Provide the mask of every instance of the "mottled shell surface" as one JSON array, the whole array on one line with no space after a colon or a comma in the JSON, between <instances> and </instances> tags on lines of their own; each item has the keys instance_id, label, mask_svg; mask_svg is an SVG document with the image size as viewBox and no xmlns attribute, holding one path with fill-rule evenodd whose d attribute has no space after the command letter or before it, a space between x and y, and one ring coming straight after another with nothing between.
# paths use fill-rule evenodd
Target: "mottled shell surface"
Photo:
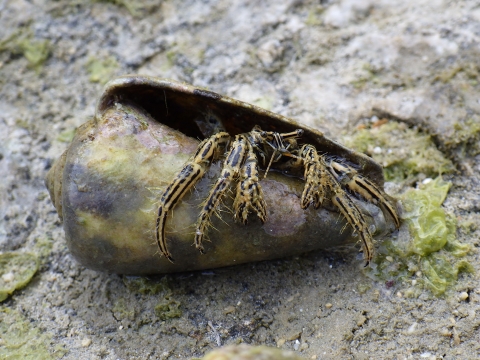
<instances>
[{"instance_id":1,"label":"mottled shell surface","mask_svg":"<svg viewBox=\"0 0 480 360\"><path fill-rule=\"evenodd\" d=\"M221 169L221 162L214 164L204 177L173 211L167 222L167 243L176 263L171 263L159 254L155 239L155 226L158 205L162 192L194 152L200 141L221 127L232 135L248 132L256 125L267 131L288 132L301 128L305 132L299 142L313 144L319 152L335 155L356 166L358 170L382 187L383 183L382 167L370 158L346 148L324 136L321 132L310 129L278 114L212 92L169 80L137 76L124 76L108 83L98 103L95 118L79 127L70 146L50 170L46 182L53 202L63 222L67 244L73 255L84 265L92 269L125 274L151 274L205 269L282 257L354 242L356 238L334 208L300 209L300 198L304 184L300 174L287 174L272 170L261 182L268 210L268 220L263 225L253 215L246 226L234 221L231 211L232 199L228 195L219 217L212 217L213 228L209 233L210 242L205 243L206 254L202 255L192 246L194 227L202 203ZM378 233L385 231L386 225L382 213L373 205L359 202Z\"/></svg>"}]
</instances>

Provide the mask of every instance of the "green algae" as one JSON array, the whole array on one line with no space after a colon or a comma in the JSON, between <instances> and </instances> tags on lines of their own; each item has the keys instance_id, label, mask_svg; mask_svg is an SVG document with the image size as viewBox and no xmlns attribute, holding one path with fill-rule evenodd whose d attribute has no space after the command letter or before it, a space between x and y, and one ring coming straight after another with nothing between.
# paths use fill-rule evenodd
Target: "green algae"
<instances>
[{"instance_id":1,"label":"green algae","mask_svg":"<svg viewBox=\"0 0 480 360\"><path fill-rule=\"evenodd\" d=\"M121 297L116 300L112 309L112 311L114 315L117 320L126 319L133 320L135 317L135 310L131 307L129 307L125 298Z\"/></svg>"},{"instance_id":2,"label":"green algae","mask_svg":"<svg viewBox=\"0 0 480 360\"><path fill-rule=\"evenodd\" d=\"M7 360L25 359L28 360L43 360L59 358L63 357L67 351L63 346L47 346L52 343L52 336L44 330L34 326L34 322L27 318L18 311L4 307L0 307L0 358Z\"/></svg>"},{"instance_id":3,"label":"green algae","mask_svg":"<svg viewBox=\"0 0 480 360\"><path fill-rule=\"evenodd\" d=\"M162 321L174 318L178 318L182 316L182 312L180 309L180 302L176 301L171 295L172 294L167 294L154 308L155 315Z\"/></svg>"},{"instance_id":4,"label":"green algae","mask_svg":"<svg viewBox=\"0 0 480 360\"><path fill-rule=\"evenodd\" d=\"M23 55L28 62L28 66L36 71L40 71L43 65L50 55L52 50L52 46L49 40L41 40L34 37L32 30L25 28L20 28L20 29L4 40L0 41L0 51L7 51L15 55Z\"/></svg>"},{"instance_id":5,"label":"green algae","mask_svg":"<svg viewBox=\"0 0 480 360\"><path fill-rule=\"evenodd\" d=\"M36 40L32 38L27 38L21 40L18 44L24 56L27 60L29 64L29 66L37 71L39 71L43 65L50 55L51 51L51 43L47 40Z\"/></svg>"},{"instance_id":6,"label":"green algae","mask_svg":"<svg viewBox=\"0 0 480 360\"><path fill-rule=\"evenodd\" d=\"M76 132L76 128L72 128L64 131L59 134L56 139L61 142L65 143L69 143L72 141L74 137Z\"/></svg>"},{"instance_id":7,"label":"green algae","mask_svg":"<svg viewBox=\"0 0 480 360\"><path fill-rule=\"evenodd\" d=\"M115 4L115 5L126 8L129 13L134 17L139 18L144 17L150 14L155 12L162 4L156 0L94 0L94 2L103 2Z\"/></svg>"},{"instance_id":8,"label":"green algae","mask_svg":"<svg viewBox=\"0 0 480 360\"><path fill-rule=\"evenodd\" d=\"M158 281L153 280L143 277L138 277L124 276L123 281L129 291L132 292L144 295L157 295L165 292L170 293L171 289L168 276L164 276Z\"/></svg>"},{"instance_id":9,"label":"green algae","mask_svg":"<svg viewBox=\"0 0 480 360\"><path fill-rule=\"evenodd\" d=\"M471 85L474 86L478 84L479 72L479 66L475 63L469 62L464 63L456 63L451 67L447 68L443 70L438 74L434 77L433 81L440 81L445 84L449 83L453 79L460 73L464 73L466 79L468 79Z\"/></svg>"},{"instance_id":10,"label":"green algae","mask_svg":"<svg viewBox=\"0 0 480 360\"><path fill-rule=\"evenodd\" d=\"M157 281L142 277L126 277L123 278L124 283L129 291L145 295L156 295L161 294L160 300L154 308L155 315L162 321L174 318L178 318L182 316L182 312L180 309L181 303L174 298L170 283L170 279L167 275ZM119 304L119 310L122 304Z\"/></svg>"},{"instance_id":11,"label":"green algae","mask_svg":"<svg viewBox=\"0 0 480 360\"><path fill-rule=\"evenodd\" d=\"M322 21L321 16L326 8L321 5L315 5L309 10L305 23L308 26L318 26L322 25Z\"/></svg>"},{"instance_id":12,"label":"green algae","mask_svg":"<svg viewBox=\"0 0 480 360\"><path fill-rule=\"evenodd\" d=\"M191 360L288 360L298 360L305 359L292 351L284 350L266 346L252 346L244 344L238 345L231 345L216 349L210 352L200 359L196 358Z\"/></svg>"},{"instance_id":13,"label":"green algae","mask_svg":"<svg viewBox=\"0 0 480 360\"><path fill-rule=\"evenodd\" d=\"M467 154L471 156L477 156L480 152L480 142L478 141L480 137L480 119L476 114L471 117L465 120L454 123L455 136L450 138L450 139L444 143L448 147L456 147L458 152L462 155Z\"/></svg>"},{"instance_id":14,"label":"green algae","mask_svg":"<svg viewBox=\"0 0 480 360\"><path fill-rule=\"evenodd\" d=\"M48 236L43 236L41 237L37 237L35 240L34 251L35 255L38 259L40 264L41 265L47 262L48 258L51 253L53 248L54 242L53 238Z\"/></svg>"},{"instance_id":15,"label":"green algae","mask_svg":"<svg viewBox=\"0 0 480 360\"><path fill-rule=\"evenodd\" d=\"M89 75L89 80L92 82L96 82L104 84L110 80L114 75L119 66L118 62L115 58L110 56L103 59L90 58L87 63L87 71Z\"/></svg>"},{"instance_id":16,"label":"green algae","mask_svg":"<svg viewBox=\"0 0 480 360\"><path fill-rule=\"evenodd\" d=\"M397 240L390 239L380 245L371 267L367 272L369 276L377 280L393 283L400 282L408 285L404 292L406 296L417 296L421 293L421 289L427 289L436 296L444 294L457 280L459 274L463 272L473 272L473 267L463 258L471 249L470 244L462 244L456 237L456 219L445 211L441 206L446 197L451 183L444 181L440 176L417 189L410 189L400 196L405 211L401 216L404 223L405 232L400 234Z\"/></svg>"},{"instance_id":17,"label":"green algae","mask_svg":"<svg viewBox=\"0 0 480 360\"><path fill-rule=\"evenodd\" d=\"M361 73L354 79L349 83L356 89L359 90L363 89L366 85L370 83L374 84L378 84L380 81L378 77L378 71L372 67L370 63L364 63L361 69Z\"/></svg>"},{"instance_id":18,"label":"green algae","mask_svg":"<svg viewBox=\"0 0 480 360\"><path fill-rule=\"evenodd\" d=\"M38 270L41 264L45 262L51 252L53 245L53 239L46 237L40 237L36 239L34 247L34 253L16 251L12 251L0 253L0 302L5 300L17 290L24 288L32 279Z\"/></svg>"},{"instance_id":19,"label":"green algae","mask_svg":"<svg viewBox=\"0 0 480 360\"><path fill-rule=\"evenodd\" d=\"M440 176L434 180L430 182L422 189L409 189L402 197L402 201L404 208L402 218L406 221L413 236L413 240L410 244L410 251L421 256L426 256L443 248L446 244L449 237L455 237L452 221L447 225L445 210L441 207L451 186L451 182L444 182Z\"/></svg>"},{"instance_id":20,"label":"green algae","mask_svg":"<svg viewBox=\"0 0 480 360\"><path fill-rule=\"evenodd\" d=\"M13 292L26 286L30 281L39 268L39 261L36 255L29 253L22 253L13 251L9 252L0 253L0 303L9 297Z\"/></svg>"},{"instance_id":21,"label":"green algae","mask_svg":"<svg viewBox=\"0 0 480 360\"><path fill-rule=\"evenodd\" d=\"M406 296L418 296L425 288L436 296L444 294L457 280L459 274L463 272L471 272L473 268L463 257L471 250L470 244L462 244L456 237L456 220L453 215L446 213L442 205L452 184L442 180L441 174L453 172L455 169L451 161L438 150L430 136L414 128L408 128L406 124L383 120L371 128L359 129L354 136L347 138L348 145L371 156L384 167L384 174L387 181L411 182L426 178L436 178L417 189L409 189L399 197L403 206L401 217L404 223L397 239L388 239L378 246L377 253L367 274L374 279L387 282L391 287L396 283L402 283L407 286L403 291Z\"/></svg>"},{"instance_id":22,"label":"green algae","mask_svg":"<svg viewBox=\"0 0 480 360\"><path fill-rule=\"evenodd\" d=\"M354 135L346 138L345 141L346 145L366 154L370 156L384 167L384 175L387 181L400 181L405 180L409 181L417 179L420 174L427 177L435 177L439 174L446 174L454 171L455 169L451 161L444 156L437 148L429 135L421 133L419 130L408 128L406 124L393 121L389 121L384 124L379 126L357 130Z\"/></svg>"}]
</instances>

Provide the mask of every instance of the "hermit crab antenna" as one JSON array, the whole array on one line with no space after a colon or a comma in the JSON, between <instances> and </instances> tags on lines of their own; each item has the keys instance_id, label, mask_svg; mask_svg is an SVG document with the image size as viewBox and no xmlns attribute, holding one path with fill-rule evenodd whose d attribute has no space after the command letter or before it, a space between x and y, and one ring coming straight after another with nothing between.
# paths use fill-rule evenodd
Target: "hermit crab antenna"
<instances>
[{"instance_id":1,"label":"hermit crab antenna","mask_svg":"<svg viewBox=\"0 0 480 360\"><path fill-rule=\"evenodd\" d=\"M275 150L272 155L269 163L264 175L264 177L265 179L267 175L272 163L273 163L273 160L277 151Z\"/></svg>"},{"instance_id":2,"label":"hermit crab antenna","mask_svg":"<svg viewBox=\"0 0 480 360\"><path fill-rule=\"evenodd\" d=\"M271 166L274 160L278 161L282 156L286 156L298 159L300 158L289 151L290 147L296 147L296 138L302 136L304 131L301 129L297 129L297 130L287 133L270 132L262 131L260 135L264 140L273 150L271 158L265 173L264 177L265 179ZM280 157L276 158L277 154L280 154ZM268 141L269 138L272 141Z\"/></svg>"}]
</instances>

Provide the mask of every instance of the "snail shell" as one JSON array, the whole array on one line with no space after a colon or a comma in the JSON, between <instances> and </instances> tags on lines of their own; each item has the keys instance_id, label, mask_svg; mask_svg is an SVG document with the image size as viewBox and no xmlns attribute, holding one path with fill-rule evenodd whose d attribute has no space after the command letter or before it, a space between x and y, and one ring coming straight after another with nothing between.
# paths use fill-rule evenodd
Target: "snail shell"
<instances>
[{"instance_id":1,"label":"snail shell","mask_svg":"<svg viewBox=\"0 0 480 360\"><path fill-rule=\"evenodd\" d=\"M320 132L302 126L289 119L254 106L192 86L152 77L124 76L108 83L98 103L95 117L78 128L72 143L49 171L46 182L52 200L63 223L68 247L78 261L89 268L116 273L141 275L205 269L289 256L313 250L352 243L358 241L335 208L300 209L300 197L305 183L300 176L287 176L281 172L270 171L267 178L261 181L268 210L268 218L264 226L252 215L247 226L234 221L230 210L233 201L228 195L219 217L212 217L213 228L209 233L210 242L205 243L206 254L202 255L192 246L194 226L203 201L220 171L220 164L213 164L202 180L196 186L176 207L167 221L167 243L176 263L171 263L159 254L155 240L155 224L159 200L164 189L195 151L199 141L221 127L233 135L250 131L255 124L268 131L288 132L300 128L305 129L301 141L314 144L319 151L335 155L357 165L358 169L379 185L383 185L382 167L369 158L346 148L327 138ZM361 208L368 208L369 217L378 232L385 231L386 224L381 211L375 206L361 202Z\"/></svg>"}]
</instances>

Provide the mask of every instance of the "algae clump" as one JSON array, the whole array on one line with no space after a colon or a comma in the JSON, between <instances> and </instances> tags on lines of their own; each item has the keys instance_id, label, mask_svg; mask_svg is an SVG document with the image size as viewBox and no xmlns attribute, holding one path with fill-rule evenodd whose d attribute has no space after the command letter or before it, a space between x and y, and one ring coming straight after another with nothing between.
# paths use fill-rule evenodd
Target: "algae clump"
<instances>
[{"instance_id":1,"label":"algae clump","mask_svg":"<svg viewBox=\"0 0 480 360\"><path fill-rule=\"evenodd\" d=\"M47 40L35 40L31 38L22 39L18 44L24 56L27 60L29 64L29 66L37 71L39 71L43 65L50 55L51 51L51 43Z\"/></svg>"},{"instance_id":2,"label":"algae clump","mask_svg":"<svg viewBox=\"0 0 480 360\"><path fill-rule=\"evenodd\" d=\"M73 129L69 129L62 132L57 136L57 140L64 143L70 143L73 139L75 135L77 129L75 128L71 128Z\"/></svg>"},{"instance_id":3,"label":"algae clump","mask_svg":"<svg viewBox=\"0 0 480 360\"><path fill-rule=\"evenodd\" d=\"M243 344L238 345L229 345L213 350L200 359L194 358L191 360L264 360L298 360L305 359L292 351L279 349L267 346L254 346Z\"/></svg>"},{"instance_id":4,"label":"algae clump","mask_svg":"<svg viewBox=\"0 0 480 360\"><path fill-rule=\"evenodd\" d=\"M43 65L50 55L52 50L52 46L49 40L40 40L35 38L31 29L20 28L9 37L7 39L0 41L0 52L7 51L15 55L23 55L28 62L28 66L36 71L40 71Z\"/></svg>"},{"instance_id":5,"label":"algae clump","mask_svg":"<svg viewBox=\"0 0 480 360\"><path fill-rule=\"evenodd\" d=\"M1 343L0 350L0 359L19 359L44 360L63 357L67 351L63 346L52 346L52 336L41 329L32 325L33 323L18 311L3 307L0 307L0 339ZM47 347L53 348L51 353Z\"/></svg>"},{"instance_id":6,"label":"algae clump","mask_svg":"<svg viewBox=\"0 0 480 360\"><path fill-rule=\"evenodd\" d=\"M163 321L169 319L182 317L182 313L180 309L180 302L179 302L172 298L170 294L168 294L155 306L154 311L156 315L159 319Z\"/></svg>"},{"instance_id":7,"label":"algae clump","mask_svg":"<svg viewBox=\"0 0 480 360\"><path fill-rule=\"evenodd\" d=\"M182 315L180 308L181 303L174 299L170 284L170 279L168 276L164 276L158 281L151 280L144 277L124 277L123 280L129 291L142 294L143 295L157 295L161 293L162 297L161 299L154 308L155 315L162 321L169 319L181 317Z\"/></svg>"},{"instance_id":8,"label":"algae clump","mask_svg":"<svg viewBox=\"0 0 480 360\"><path fill-rule=\"evenodd\" d=\"M10 295L16 290L25 287L30 281L38 269L39 267L39 261L36 255L28 253L21 253L12 251L13 252L0 253L0 302L4 301Z\"/></svg>"},{"instance_id":9,"label":"algae clump","mask_svg":"<svg viewBox=\"0 0 480 360\"><path fill-rule=\"evenodd\" d=\"M125 7L132 16L138 18L142 18L149 15L153 13L161 6L161 2L154 0L94 0L94 2L101 2L110 3L114 4L118 6Z\"/></svg>"},{"instance_id":10,"label":"algae clump","mask_svg":"<svg viewBox=\"0 0 480 360\"><path fill-rule=\"evenodd\" d=\"M171 292L171 290L167 276L162 277L162 279L158 281L151 280L144 277L126 276L122 279L127 288L131 292L138 293L144 295L156 295L162 292Z\"/></svg>"},{"instance_id":11,"label":"algae clump","mask_svg":"<svg viewBox=\"0 0 480 360\"><path fill-rule=\"evenodd\" d=\"M471 245L460 243L456 238L456 219L451 215L446 213L441 206L446 197L451 183L444 181L440 176L417 189L410 189L400 196L405 210L401 216L404 222L397 240L388 240L381 244L372 265L371 269L367 270L368 275L376 279L390 282L403 281L413 285L404 291L407 296L419 295L419 288L423 287L429 290L436 296L444 294L447 289L456 282L459 272L472 272L473 268L467 261L458 259L468 254Z\"/></svg>"},{"instance_id":12,"label":"algae clump","mask_svg":"<svg viewBox=\"0 0 480 360\"><path fill-rule=\"evenodd\" d=\"M114 76L115 72L120 66L115 58L110 56L104 59L90 58L87 63L87 71L89 75L89 80L92 82L97 82L103 84L110 80Z\"/></svg>"},{"instance_id":13,"label":"algae clump","mask_svg":"<svg viewBox=\"0 0 480 360\"><path fill-rule=\"evenodd\" d=\"M126 299L122 297L116 300L112 309L114 316L117 320L123 319L127 319L132 320L135 318L135 310L132 308L128 306Z\"/></svg>"},{"instance_id":14,"label":"algae clump","mask_svg":"<svg viewBox=\"0 0 480 360\"><path fill-rule=\"evenodd\" d=\"M443 248L446 244L449 233L449 229L447 225L445 212L441 207L451 185L451 183L443 181L441 177L438 177L425 185L424 189L409 189L402 197L402 202L404 206L403 220L409 225L410 232L413 236L413 240L410 245L412 252L421 256L426 256ZM456 235L450 234L454 237Z\"/></svg>"},{"instance_id":15,"label":"algae clump","mask_svg":"<svg viewBox=\"0 0 480 360\"><path fill-rule=\"evenodd\" d=\"M346 144L369 155L384 167L384 175L387 181L410 183L427 178L436 178L415 189L409 189L399 197L403 205L403 213L401 217L404 223L400 229L397 239L386 240L378 246L377 254L372 263L371 268L366 270L368 275L376 280L384 280L389 288L398 282L411 283L404 291L406 296L419 295L422 287L428 289L437 296L445 293L448 288L456 282L459 272L472 272L472 267L467 261L460 258L466 255L470 249L470 245L460 243L456 238L456 219L442 208L442 204L446 197L451 183L442 180L440 175L455 171L454 164L441 153L436 147L430 136L414 128L409 128L406 124L381 119L372 124L371 128L359 129L353 136L346 138Z\"/></svg>"},{"instance_id":16,"label":"algae clump","mask_svg":"<svg viewBox=\"0 0 480 360\"><path fill-rule=\"evenodd\" d=\"M418 178L422 173L424 177L435 177L439 174L452 173L455 169L451 161L444 156L436 147L430 136L422 133L416 129L409 129L406 124L390 121L381 120L371 128L366 128L357 130L354 135L345 138L346 145L354 148L358 151L365 153L370 156L384 167L384 175L387 181L400 181L405 180L410 181Z\"/></svg>"}]
</instances>

